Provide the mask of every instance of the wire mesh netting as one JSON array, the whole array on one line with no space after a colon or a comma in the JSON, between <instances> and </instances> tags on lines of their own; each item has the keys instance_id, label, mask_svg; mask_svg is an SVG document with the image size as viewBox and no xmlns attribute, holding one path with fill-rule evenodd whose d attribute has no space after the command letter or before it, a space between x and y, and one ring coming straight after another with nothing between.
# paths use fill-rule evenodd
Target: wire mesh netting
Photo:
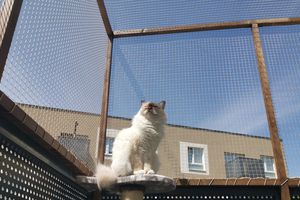
<instances>
[{"instance_id":1,"label":"wire mesh netting","mask_svg":"<svg viewBox=\"0 0 300 200\"><path fill-rule=\"evenodd\" d=\"M158 173L172 177L195 178L222 178L261 177L272 178L276 177L273 154L251 31L249 28L234 29L121 38L114 38L113 46L108 125L105 150L106 162L110 162L114 139L120 130L130 126L131 119L139 109L141 100L158 102L164 99L167 103L166 110L168 117L165 136L158 150L162 168ZM0 85L0 89L12 99L61 143L92 169L94 168L98 147L96 143L99 137L100 115L107 38L98 9L97 2L92 0L74 1L44 0L46 1L24 1ZM112 30L122 30L246 20L296 17L300 16L299 1L293 0L287 2L271 0L267 1L200 1L196 2L176 1L110 1L105 1ZM299 176L298 142L299 138L297 123L299 119L299 83L298 60L300 26L260 27L262 40L280 135L283 143L284 154L290 176ZM13 0L0 0L0 41L2 41Z\"/></svg>"},{"instance_id":2,"label":"wire mesh netting","mask_svg":"<svg viewBox=\"0 0 300 200\"><path fill-rule=\"evenodd\" d=\"M28 114L57 139L72 150L78 158L82 159L90 168L94 168L96 141L100 118L102 91L107 40L96 1L58 1L24 1L5 68L0 87L2 91L21 106Z\"/></svg>"},{"instance_id":3,"label":"wire mesh netting","mask_svg":"<svg viewBox=\"0 0 300 200\"><path fill-rule=\"evenodd\" d=\"M300 70L299 66L300 60L299 56L300 46L300 25L295 25L293 26L271 27L265 27L261 28L261 34L267 69L269 76L270 84L279 132L280 137L282 141L288 168L288 175L291 177L300 176L299 165L300 161L299 156L300 149L299 145L300 137L299 128L300 112L300 99L299 95L300 91Z\"/></svg>"},{"instance_id":4,"label":"wire mesh netting","mask_svg":"<svg viewBox=\"0 0 300 200\"><path fill-rule=\"evenodd\" d=\"M230 0L222 1L216 1L206 0L198 1L176 0L178 1L166 0L162 1L158 0L138 0L140 1L132 0L128 1L116 0L106 0L105 2L109 17L113 30L137 29L150 28L155 28L165 26L171 26L197 24L205 23L224 22L257 19L280 18L299 17L300 13L299 6L299 1L295 0L284 1L272 0L263 1L259 0L245 1Z\"/></svg>"},{"instance_id":5,"label":"wire mesh netting","mask_svg":"<svg viewBox=\"0 0 300 200\"><path fill-rule=\"evenodd\" d=\"M251 33L251 29L236 29L232 30L224 30L138 37L120 38L114 40L112 63L108 129L107 140L112 140L121 128L130 126L130 120L139 109L141 100L153 101L158 102L165 99L168 118L165 136L158 150L161 163L160 174L172 177L230 178L247 177L276 177L274 163L263 99ZM110 143L107 143L107 159L109 159Z\"/></svg>"}]
</instances>

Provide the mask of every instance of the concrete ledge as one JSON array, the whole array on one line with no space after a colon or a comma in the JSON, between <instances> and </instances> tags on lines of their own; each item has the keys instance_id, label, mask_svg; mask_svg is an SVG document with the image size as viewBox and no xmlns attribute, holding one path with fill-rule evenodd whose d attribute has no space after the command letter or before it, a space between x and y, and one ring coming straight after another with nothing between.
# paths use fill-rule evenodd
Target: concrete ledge
<instances>
[{"instance_id":1,"label":"concrete ledge","mask_svg":"<svg viewBox=\"0 0 300 200\"><path fill-rule=\"evenodd\" d=\"M176 187L174 180L168 177L160 175L153 174L151 175L144 175L140 174L142 175L134 175L123 177L119 177L116 184L114 184L110 190L111 191L115 193L119 193L123 190L128 190L136 188L142 188L145 194L151 194L168 192L174 190Z\"/></svg>"},{"instance_id":2,"label":"concrete ledge","mask_svg":"<svg viewBox=\"0 0 300 200\"><path fill-rule=\"evenodd\" d=\"M175 190L176 186L175 181L171 178L165 176L153 174L146 175L140 174L142 175L133 175L129 176L121 177L118 178L116 183L110 188L109 187L108 191L114 193L119 194L123 191L128 190L141 190L146 194L151 194L168 192L174 190ZM77 181L83 186L87 189L91 190L97 188L96 178L95 177L83 176L77 176Z\"/></svg>"}]
</instances>

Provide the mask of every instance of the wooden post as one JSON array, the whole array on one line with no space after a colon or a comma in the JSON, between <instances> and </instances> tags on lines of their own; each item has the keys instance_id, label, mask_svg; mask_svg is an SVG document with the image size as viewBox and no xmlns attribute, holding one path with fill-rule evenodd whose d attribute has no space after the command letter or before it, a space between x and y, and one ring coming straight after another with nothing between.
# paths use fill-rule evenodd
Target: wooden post
<instances>
[{"instance_id":1,"label":"wooden post","mask_svg":"<svg viewBox=\"0 0 300 200\"><path fill-rule=\"evenodd\" d=\"M274 111L272 99L269 82L268 76L265 63L259 32L258 24L252 24L252 32L256 54L261 84L265 106L268 122L270 133L270 135L276 167L277 177L283 184L287 179L287 176L284 159L281 141L279 137L277 125ZM284 184L281 187L281 199L290 200L290 195L289 191L288 184Z\"/></svg>"},{"instance_id":2,"label":"wooden post","mask_svg":"<svg viewBox=\"0 0 300 200\"><path fill-rule=\"evenodd\" d=\"M121 198L119 199L124 200L143 200L144 194L143 190L139 190L138 189L134 190L125 190L121 192Z\"/></svg>"},{"instance_id":3,"label":"wooden post","mask_svg":"<svg viewBox=\"0 0 300 200\"><path fill-rule=\"evenodd\" d=\"M103 87L102 104L101 114L100 123L100 135L98 141L98 154L97 159L98 157L98 162L103 163L104 163L105 145L106 133L108 112L109 98L110 78L111 71L112 53L112 48L113 42L114 41L110 40L108 42L106 60L106 69L104 83Z\"/></svg>"},{"instance_id":4,"label":"wooden post","mask_svg":"<svg viewBox=\"0 0 300 200\"><path fill-rule=\"evenodd\" d=\"M97 142L98 144L98 153L97 157L98 163L104 163L105 145L106 136L107 120L108 111L109 99L110 76L111 71L112 53L113 37L113 33L112 28L110 23L105 5L103 0L97 0L98 5L105 29L109 40L107 49L106 64L106 68L104 84L103 88L102 103L101 113L100 124L100 129L99 133L100 135Z\"/></svg>"},{"instance_id":5,"label":"wooden post","mask_svg":"<svg viewBox=\"0 0 300 200\"><path fill-rule=\"evenodd\" d=\"M13 36L22 5L23 0L4 0L3 5L0 9L0 26L1 30L0 35L1 33L0 44L0 82L1 80L4 69L9 51L12 41Z\"/></svg>"},{"instance_id":6,"label":"wooden post","mask_svg":"<svg viewBox=\"0 0 300 200\"><path fill-rule=\"evenodd\" d=\"M108 16L106 8L103 0L97 0L99 9L100 11L101 17L103 21L104 26L109 39L112 40L113 38L113 33L112 29Z\"/></svg>"},{"instance_id":7,"label":"wooden post","mask_svg":"<svg viewBox=\"0 0 300 200\"><path fill-rule=\"evenodd\" d=\"M100 190L96 189L96 190L92 192L91 196L91 200L101 200L102 199L102 195Z\"/></svg>"}]
</instances>

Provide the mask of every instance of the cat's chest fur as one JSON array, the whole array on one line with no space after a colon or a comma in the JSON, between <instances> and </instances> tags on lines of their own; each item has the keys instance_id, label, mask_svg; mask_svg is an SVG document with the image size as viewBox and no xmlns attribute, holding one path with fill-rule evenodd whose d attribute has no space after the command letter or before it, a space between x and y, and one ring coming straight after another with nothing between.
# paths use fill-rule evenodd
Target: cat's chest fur
<instances>
[{"instance_id":1,"label":"cat's chest fur","mask_svg":"<svg viewBox=\"0 0 300 200\"><path fill-rule=\"evenodd\" d=\"M145 126L142 128L137 129L137 137L134 137L132 142L133 142L135 148L132 150L137 151L145 151L143 152L150 151L154 151L156 150L163 135L163 128L159 127L149 126Z\"/></svg>"}]
</instances>

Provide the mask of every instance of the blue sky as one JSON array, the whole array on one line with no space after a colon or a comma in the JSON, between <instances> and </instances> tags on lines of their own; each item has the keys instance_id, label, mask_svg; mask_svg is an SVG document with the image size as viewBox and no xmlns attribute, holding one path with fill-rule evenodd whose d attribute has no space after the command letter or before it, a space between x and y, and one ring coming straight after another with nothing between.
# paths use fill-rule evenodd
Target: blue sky
<instances>
[{"instance_id":1,"label":"blue sky","mask_svg":"<svg viewBox=\"0 0 300 200\"><path fill-rule=\"evenodd\" d=\"M140 1L132 0L106 0L105 2L111 23L114 30L150 28L162 26L168 26L185 25L199 23L205 23L231 21L235 21L251 19L278 18L287 17L299 17L300 13L300 5L298 0L200 0L196 1L190 0L138 0Z\"/></svg>"},{"instance_id":2,"label":"blue sky","mask_svg":"<svg viewBox=\"0 0 300 200\"><path fill-rule=\"evenodd\" d=\"M186 126L233 132L244 134L269 137L269 133L255 56L252 39L251 29L234 29L226 30L137 37L123 38L114 40L109 115L131 118L135 113L141 98L154 101L167 100L166 111L168 115L168 123ZM299 131L298 122L300 117L299 74L299 63L298 54L300 46L299 36L300 32L300 25L291 27L262 28L263 47L270 49L265 52L271 87L273 93L275 110L281 139L283 140L285 153L290 177L299 176Z\"/></svg>"},{"instance_id":3,"label":"blue sky","mask_svg":"<svg viewBox=\"0 0 300 200\"><path fill-rule=\"evenodd\" d=\"M178 34L159 36L149 36L138 38L117 39L114 43L113 68L112 75L113 81L111 89L109 114L125 117L132 116L140 99L148 99L158 101L162 99L167 100L168 123L195 127L229 131L252 135L269 136L268 127L262 97L251 35L249 29L214 31L198 33ZM258 0L246 1L231 0L227 1L194 1L184 0L174 1L170 0L128 1L114 0L116 1L105 1L113 30L152 28L163 26L170 26L228 21L237 21L249 19L281 18L286 17L300 17L300 3L296 0L282 1L270 0L262 1ZM299 61L300 43L299 39L300 26L289 26L287 27L270 27L261 29L262 39L274 103L280 137L283 141L290 176L300 176L299 142L300 138L298 123L300 119L300 87L300 70ZM120 101L124 102L125 107Z\"/></svg>"},{"instance_id":4,"label":"blue sky","mask_svg":"<svg viewBox=\"0 0 300 200\"><path fill-rule=\"evenodd\" d=\"M146 99L154 101L167 100L168 123L173 124L243 133L264 136L268 136L267 124L264 109L252 40L251 29L229 30L155 36L137 37L118 39L114 40L112 71L112 81L110 114L130 118L134 113L141 99ZM123 104L128 105L124 108Z\"/></svg>"},{"instance_id":5,"label":"blue sky","mask_svg":"<svg viewBox=\"0 0 300 200\"><path fill-rule=\"evenodd\" d=\"M53 0L49 1L24 1L15 34L6 65L5 71L0 88L12 98L18 102L51 107L69 109L96 113L100 113L102 89L107 41L106 34L104 31L96 1L89 0L79 1L68 1Z\"/></svg>"},{"instance_id":6,"label":"blue sky","mask_svg":"<svg viewBox=\"0 0 300 200\"><path fill-rule=\"evenodd\" d=\"M268 137L269 133L260 85L253 43L250 29L225 30L114 39L109 115L131 118L137 110L141 99L156 101L167 100L168 123L180 125ZM22 11L0 88L16 102L95 113L100 113L102 88L104 74L105 56L107 41L96 2L91 0L77 1L52 1L24 1ZM113 30L175 25L276 17L296 17L300 15L300 2L291 0L288 4L283 1L268 0L264 1L202 1L160 1L156 0L142 1L125 0L105 1ZM300 45L300 26L290 26L288 27L267 27L261 29L262 40L275 108L281 138L283 139L290 176L300 176L300 171L296 168L300 165L299 154L300 150L298 146L300 140L298 123L300 119L299 77L300 73L299 59Z\"/></svg>"}]
</instances>

